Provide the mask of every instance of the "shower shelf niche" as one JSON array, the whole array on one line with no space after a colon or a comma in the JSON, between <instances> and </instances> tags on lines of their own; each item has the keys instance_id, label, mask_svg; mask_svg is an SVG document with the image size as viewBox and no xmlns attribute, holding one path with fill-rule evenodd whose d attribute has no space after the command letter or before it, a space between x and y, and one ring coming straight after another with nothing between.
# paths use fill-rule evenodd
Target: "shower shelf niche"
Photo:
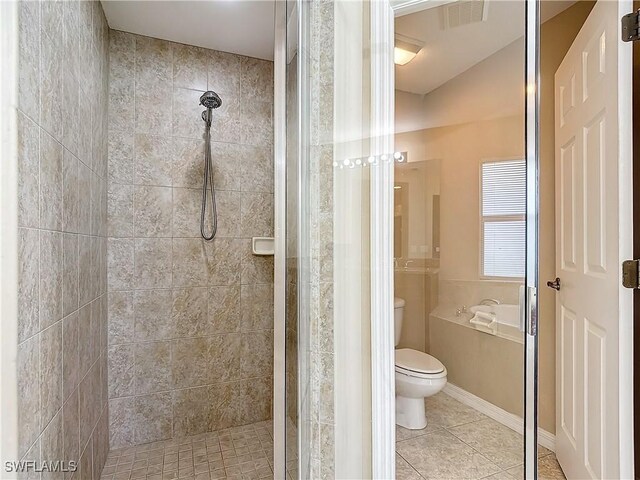
<instances>
[{"instance_id":1,"label":"shower shelf niche","mask_svg":"<svg viewBox=\"0 0 640 480\"><path fill-rule=\"evenodd\" d=\"M274 237L252 237L252 253L255 255L259 255L263 256L274 255Z\"/></svg>"}]
</instances>

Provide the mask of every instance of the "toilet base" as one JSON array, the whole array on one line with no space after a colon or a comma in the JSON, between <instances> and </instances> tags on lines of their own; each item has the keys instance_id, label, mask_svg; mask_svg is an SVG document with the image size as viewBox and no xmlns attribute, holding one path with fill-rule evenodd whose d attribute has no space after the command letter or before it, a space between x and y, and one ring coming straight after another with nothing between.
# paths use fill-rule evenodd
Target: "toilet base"
<instances>
[{"instance_id":1,"label":"toilet base","mask_svg":"<svg viewBox=\"0 0 640 480\"><path fill-rule=\"evenodd\" d=\"M407 429L416 430L424 429L427 425L427 420L425 412L425 398L410 398L397 395L396 398L396 424Z\"/></svg>"}]
</instances>

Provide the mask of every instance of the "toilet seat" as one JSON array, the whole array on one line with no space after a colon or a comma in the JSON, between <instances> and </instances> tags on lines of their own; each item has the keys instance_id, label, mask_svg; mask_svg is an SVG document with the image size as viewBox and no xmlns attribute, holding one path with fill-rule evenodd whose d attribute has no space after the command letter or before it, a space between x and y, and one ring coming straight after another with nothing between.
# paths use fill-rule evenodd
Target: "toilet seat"
<instances>
[{"instance_id":1,"label":"toilet seat","mask_svg":"<svg viewBox=\"0 0 640 480\"><path fill-rule=\"evenodd\" d=\"M436 358L426 353L411 349L399 349L395 351L395 371L408 376L419 378L425 378L432 379L446 377L447 373L443 364Z\"/></svg>"}]
</instances>

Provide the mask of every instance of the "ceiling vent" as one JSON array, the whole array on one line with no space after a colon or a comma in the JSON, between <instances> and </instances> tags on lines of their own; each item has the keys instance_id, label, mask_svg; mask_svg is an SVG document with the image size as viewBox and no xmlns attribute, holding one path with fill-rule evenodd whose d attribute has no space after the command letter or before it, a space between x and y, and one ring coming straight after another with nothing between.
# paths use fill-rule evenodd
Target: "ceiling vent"
<instances>
[{"instance_id":1,"label":"ceiling vent","mask_svg":"<svg viewBox=\"0 0 640 480\"><path fill-rule=\"evenodd\" d=\"M445 30L475 23L486 21L487 13L487 0L460 0L442 6L443 29Z\"/></svg>"}]
</instances>

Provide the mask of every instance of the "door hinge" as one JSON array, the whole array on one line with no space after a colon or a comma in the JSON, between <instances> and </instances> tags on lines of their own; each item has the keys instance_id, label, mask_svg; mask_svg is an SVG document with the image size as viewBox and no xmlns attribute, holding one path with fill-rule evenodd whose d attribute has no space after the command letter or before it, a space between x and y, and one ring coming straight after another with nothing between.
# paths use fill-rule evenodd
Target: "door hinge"
<instances>
[{"instance_id":1,"label":"door hinge","mask_svg":"<svg viewBox=\"0 0 640 480\"><path fill-rule=\"evenodd\" d=\"M622 285L626 288L635 289L640 288L640 260L627 260L622 263Z\"/></svg>"},{"instance_id":2,"label":"door hinge","mask_svg":"<svg viewBox=\"0 0 640 480\"><path fill-rule=\"evenodd\" d=\"M623 16L621 20L622 28L622 40L625 42L640 40L640 10Z\"/></svg>"}]
</instances>

